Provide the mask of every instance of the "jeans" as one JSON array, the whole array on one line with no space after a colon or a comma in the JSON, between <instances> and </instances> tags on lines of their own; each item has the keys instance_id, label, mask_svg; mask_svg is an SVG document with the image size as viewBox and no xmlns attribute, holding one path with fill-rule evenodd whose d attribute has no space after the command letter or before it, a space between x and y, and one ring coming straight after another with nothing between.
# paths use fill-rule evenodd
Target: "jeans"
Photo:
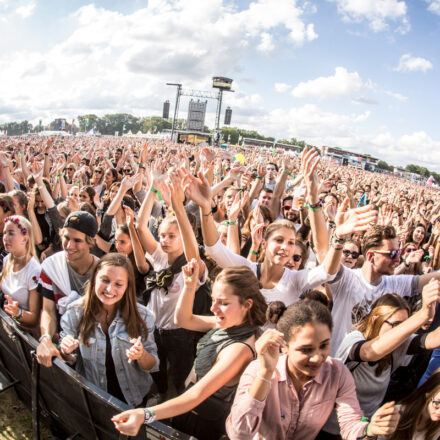
<instances>
[{"instance_id":1,"label":"jeans","mask_svg":"<svg viewBox=\"0 0 440 440\"><path fill-rule=\"evenodd\" d=\"M196 337L194 332L182 328L171 330L164 330L156 328L154 333L156 344L158 349L159 365L159 372L151 374L158 389L159 393L166 393L168 388L168 361L169 363L169 371L174 387L179 395L185 390L185 381L191 370L194 362L195 354L195 345Z\"/></svg>"},{"instance_id":2,"label":"jeans","mask_svg":"<svg viewBox=\"0 0 440 440\"><path fill-rule=\"evenodd\" d=\"M440 348L435 348L437 349L434 349L430 360L427 368L424 374L418 384L418 388L419 387L425 383L429 378L440 366Z\"/></svg>"}]
</instances>

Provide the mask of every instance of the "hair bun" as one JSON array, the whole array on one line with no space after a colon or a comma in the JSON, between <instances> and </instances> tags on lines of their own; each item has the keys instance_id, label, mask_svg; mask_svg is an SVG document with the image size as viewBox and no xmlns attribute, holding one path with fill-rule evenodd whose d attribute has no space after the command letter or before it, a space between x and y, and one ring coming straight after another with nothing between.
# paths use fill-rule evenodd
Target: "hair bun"
<instances>
[{"instance_id":1,"label":"hair bun","mask_svg":"<svg viewBox=\"0 0 440 440\"><path fill-rule=\"evenodd\" d=\"M272 322L270 323L276 324L282 316L285 311L287 308L283 302L279 301L275 301L270 303L269 304L266 311L266 317L267 321Z\"/></svg>"}]
</instances>

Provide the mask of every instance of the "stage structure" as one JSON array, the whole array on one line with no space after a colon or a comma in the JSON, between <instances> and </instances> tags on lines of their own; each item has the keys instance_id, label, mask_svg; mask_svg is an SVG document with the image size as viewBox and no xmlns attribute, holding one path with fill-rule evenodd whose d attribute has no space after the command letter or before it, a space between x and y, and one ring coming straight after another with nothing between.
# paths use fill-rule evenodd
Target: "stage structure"
<instances>
[{"instance_id":1,"label":"stage structure","mask_svg":"<svg viewBox=\"0 0 440 440\"><path fill-rule=\"evenodd\" d=\"M174 141L175 129L181 96L187 96L205 99L217 99L217 105L215 123L215 127L214 142L216 146L219 146L221 137L220 126L220 118L223 95L223 91L233 92L232 87L233 79L217 76L212 78L213 82L213 88L218 89L218 92L212 91L203 91L191 89L183 89L181 83L167 83L167 85L174 86L177 88L176 93L176 97L173 120L172 124L171 139ZM190 115L188 115L188 123L190 119ZM205 112L206 110L206 102L205 104ZM194 103L197 104L204 104L202 103ZM201 129L203 131L203 124Z\"/></svg>"}]
</instances>

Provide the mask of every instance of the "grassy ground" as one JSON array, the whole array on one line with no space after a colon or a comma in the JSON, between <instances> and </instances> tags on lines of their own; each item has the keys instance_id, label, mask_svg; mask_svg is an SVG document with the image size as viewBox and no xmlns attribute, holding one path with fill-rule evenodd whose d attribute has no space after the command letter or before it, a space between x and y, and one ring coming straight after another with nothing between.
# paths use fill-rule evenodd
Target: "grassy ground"
<instances>
[{"instance_id":1,"label":"grassy ground","mask_svg":"<svg viewBox=\"0 0 440 440\"><path fill-rule=\"evenodd\" d=\"M17 397L13 389L12 388L0 393L0 440L32 440L32 420L31 413ZM50 432L47 428L40 423L41 440L48 440L52 439Z\"/></svg>"}]
</instances>

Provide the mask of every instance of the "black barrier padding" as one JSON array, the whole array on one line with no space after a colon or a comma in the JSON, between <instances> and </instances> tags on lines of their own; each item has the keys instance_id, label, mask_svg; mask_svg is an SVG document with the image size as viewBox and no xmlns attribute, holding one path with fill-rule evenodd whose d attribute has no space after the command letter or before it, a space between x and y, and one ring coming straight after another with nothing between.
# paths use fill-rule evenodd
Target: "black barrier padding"
<instances>
[{"instance_id":1,"label":"black barrier padding","mask_svg":"<svg viewBox=\"0 0 440 440\"><path fill-rule=\"evenodd\" d=\"M49 368L38 366L38 389L40 412L46 420L51 428L59 438L72 437L76 438L108 440L126 438L118 433L111 421L112 416L131 407L103 391L58 359L54 359L53 367ZM31 408L31 380L32 352L36 350L38 342L18 327L13 320L0 309L0 370L10 378L18 381L15 388L20 398L27 406ZM143 427L137 437L129 437L136 439L156 439L165 440L169 439L190 440L192 437L175 430L160 422L156 422L147 428Z\"/></svg>"}]
</instances>

